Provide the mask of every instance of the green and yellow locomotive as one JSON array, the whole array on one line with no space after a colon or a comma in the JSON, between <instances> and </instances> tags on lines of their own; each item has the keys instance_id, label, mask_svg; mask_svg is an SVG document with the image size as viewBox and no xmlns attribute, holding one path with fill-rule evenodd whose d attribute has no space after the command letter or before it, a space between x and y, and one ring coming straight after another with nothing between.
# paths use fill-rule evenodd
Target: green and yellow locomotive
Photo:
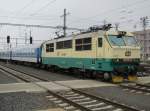
<instances>
[{"instance_id":1,"label":"green and yellow locomotive","mask_svg":"<svg viewBox=\"0 0 150 111\"><path fill-rule=\"evenodd\" d=\"M58 38L44 42L41 47L42 47L42 51L41 58L42 64L44 64L50 67L57 67L65 69L73 70L84 71L87 76L97 77L101 77L106 80L111 80L114 82L121 82L125 79L128 79L129 81L133 81L137 79L136 75L140 60L140 47L135 38L134 35L128 32L106 30L109 29L109 25L102 28L98 27L94 27L90 28L87 32L83 32L79 34L75 34L71 35L71 36Z\"/></svg>"}]
</instances>

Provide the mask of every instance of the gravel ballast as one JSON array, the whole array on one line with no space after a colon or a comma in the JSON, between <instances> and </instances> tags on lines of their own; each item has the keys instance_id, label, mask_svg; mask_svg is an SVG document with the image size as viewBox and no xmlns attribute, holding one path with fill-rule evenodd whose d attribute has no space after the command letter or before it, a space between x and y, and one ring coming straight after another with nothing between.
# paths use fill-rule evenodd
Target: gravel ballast
<instances>
[{"instance_id":1,"label":"gravel ballast","mask_svg":"<svg viewBox=\"0 0 150 111\"><path fill-rule=\"evenodd\" d=\"M65 74L55 73L49 71L43 70L39 68L35 68L21 65L10 64L0 63L6 65L9 67L17 69L17 70L25 72L32 75L36 75L37 76L45 79L45 78L50 81L62 81L71 80L75 80L79 78L75 77L74 77L68 74L69 75Z\"/></svg>"},{"instance_id":2,"label":"gravel ballast","mask_svg":"<svg viewBox=\"0 0 150 111\"><path fill-rule=\"evenodd\" d=\"M56 108L56 106L48 100L47 101L46 95L49 95L46 93L32 93L20 92L16 92L14 93L6 93L0 94L0 111L36 111L41 109Z\"/></svg>"}]
</instances>

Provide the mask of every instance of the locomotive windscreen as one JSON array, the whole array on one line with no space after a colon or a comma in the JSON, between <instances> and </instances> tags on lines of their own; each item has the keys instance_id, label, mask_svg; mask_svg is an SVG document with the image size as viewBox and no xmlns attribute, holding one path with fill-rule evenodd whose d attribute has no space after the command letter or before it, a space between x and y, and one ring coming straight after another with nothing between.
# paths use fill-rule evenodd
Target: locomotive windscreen
<instances>
[{"instance_id":1,"label":"locomotive windscreen","mask_svg":"<svg viewBox=\"0 0 150 111\"><path fill-rule=\"evenodd\" d=\"M115 35L109 35L108 37L111 44L111 45L116 46L125 46L125 41L124 43L123 37L119 37Z\"/></svg>"},{"instance_id":2,"label":"locomotive windscreen","mask_svg":"<svg viewBox=\"0 0 150 111\"><path fill-rule=\"evenodd\" d=\"M108 38L111 44L111 45L116 46L138 46L138 44L134 36L125 36L119 37L116 35L109 35Z\"/></svg>"}]
</instances>

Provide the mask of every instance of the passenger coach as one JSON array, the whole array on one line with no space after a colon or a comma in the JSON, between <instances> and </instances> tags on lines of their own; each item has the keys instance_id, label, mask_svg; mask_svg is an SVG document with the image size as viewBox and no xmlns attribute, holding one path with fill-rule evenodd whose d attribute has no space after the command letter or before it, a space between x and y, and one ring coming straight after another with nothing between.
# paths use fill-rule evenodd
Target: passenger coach
<instances>
[{"instance_id":1,"label":"passenger coach","mask_svg":"<svg viewBox=\"0 0 150 111\"><path fill-rule=\"evenodd\" d=\"M26 62L30 63L39 64L41 61L41 44L39 45L34 45L28 44L30 45L22 46L21 46L5 50L1 50L0 53L0 59L5 60L10 60L16 62L20 62L18 61L22 62Z\"/></svg>"}]
</instances>

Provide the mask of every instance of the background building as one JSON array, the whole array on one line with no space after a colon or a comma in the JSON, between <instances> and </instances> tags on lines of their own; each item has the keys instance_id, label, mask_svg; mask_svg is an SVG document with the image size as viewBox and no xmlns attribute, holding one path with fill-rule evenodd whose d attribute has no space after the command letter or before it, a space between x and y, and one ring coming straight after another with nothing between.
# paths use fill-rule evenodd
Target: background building
<instances>
[{"instance_id":1,"label":"background building","mask_svg":"<svg viewBox=\"0 0 150 111\"><path fill-rule=\"evenodd\" d=\"M148 29L144 31L139 31L133 32L137 38L137 39L141 46L141 58L144 59L145 57L146 61L148 58L150 61L150 29Z\"/></svg>"}]
</instances>

